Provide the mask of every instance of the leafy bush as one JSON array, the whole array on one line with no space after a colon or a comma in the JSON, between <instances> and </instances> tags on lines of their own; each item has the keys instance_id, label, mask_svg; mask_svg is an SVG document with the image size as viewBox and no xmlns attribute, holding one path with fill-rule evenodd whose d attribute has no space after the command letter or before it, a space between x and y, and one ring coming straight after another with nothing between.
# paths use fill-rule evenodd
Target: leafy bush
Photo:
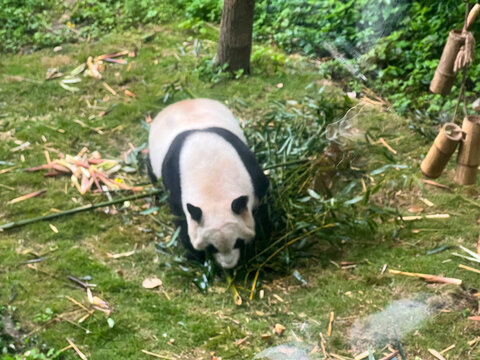
<instances>
[{"instance_id":1,"label":"leafy bush","mask_svg":"<svg viewBox=\"0 0 480 360\"><path fill-rule=\"evenodd\" d=\"M420 108L425 115L445 118L446 114L441 112L451 112L454 105L453 99L458 95L458 86L452 90L452 97L446 100L442 96L430 94L428 88L432 78L448 36L449 31L456 28L461 29L463 25L465 9L465 2L449 1L438 2L433 5L428 1L413 1L406 17L401 20L399 29L383 39L379 43L365 58L372 79L376 88L381 90L390 97L396 109L402 113ZM467 83L468 95L470 91L479 92L480 84L474 84L473 80L480 76L480 65L475 65L468 71L469 79ZM480 29L479 24L474 24L471 29L475 35ZM477 47L477 59L480 54Z\"/></svg>"},{"instance_id":2,"label":"leafy bush","mask_svg":"<svg viewBox=\"0 0 480 360\"><path fill-rule=\"evenodd\" d=\"M59 28L52 25L49 13L54 12L59 4L58 0L3 0L0 9L0 27L1 51L6 52L15 51L25 45L30 44L36 47L50 46L61 42L71 36L69 29L65 27Z\"/></svg>"},{"instance_id":3,"label":"leafy bush","mask_svg":"<svg viewBox=\"0 0 480 360\"><path fill-rule=\"evenodd\" d=\"M221 18L222 7L223 5L223 0L177 0L179 5L185 7L185 17L189 20L202 20L212 22L219 22Z\"/></svg>"},{"instance_id":4,"label":"leafy bush","mask_svg":"<svg viewBox=\"0 0 480 360\"><path fill-rule=\"evenodd\" d=\"M83 33L97 36L106 31L124 30L141 24L156 23L161 23L171 19L176 13L176 9L170 1L160 0L107 0L103 1L85 0L78 0L71 16L71 22L81 27Z\"/></svg>"},{"instance_id":5,"label":"leafy bush","mask_svg":"<svg viewBox=\"0 0 480 360\"><path fill-rule=\"evenodd\" d=\"M314 0L262 0L257 7L257 19L255 25L257 36L264 38L271 37L274 42L290 52L300 51L308 55L324 56L330 53L325 49L324 42L328 42L351 57L368 50L378 38L391 32L396 27L396 22L405 10L407 5L396 2L390 6L391 1L381 0L374 2L366 0L355 1L355 0L344 1L326 0L322 1Z\"/></svg>"},{"instance_id":6,"label":"leafy bush","mask_svg":"<svg viewBox=\"0 0 480 360\"><path fill-rule=\"evenodd\" d=\"M289 52L300 52L306 55L317 57L332 56L338 58L321 66L323 75L348 83L349 88L360 90L365 84L391 100L396 110L401 113L416 113L419 118L431 117L443 122L450 119L459 87L459 79L451 97L446 98L429 93L428 87L437 65L450 30L463 27L465 2L449 0L434 3L430 1L352 0L342 2L333 0L258 0L256 6L254 31L257 39L272 42ZM220 7L216 1L202 1L198 0L184 5L190 26L196 21L220 21ZM480 74L480 65L474 65L468 72L467 95L471 101L474 95L480 91L480 84L473 82ZM480 29L479 24L474 24L471 29L475 35ZM365 74L366 78L361 82L359 73ZM477 45L477 59L480 54Z\"/></svg>"},{"instance_id":7,"label":"leafy bush","mask_svg":"<svg viewBox=\"0 0 480 360\"><path fill-rule=\"evenodd\" d=\"M172 1L158 0L107 0L103 1L89 0L77 0L73 8L68 8L68 3L58 0L4 0L0 7L0 36L2 43L1 52L10 52L17 51L25 46L30 46L34 49L60 44L64 42L73 41L81 37L98 36L107 32L124 30L141 24L158 23L169 21L176 16L177 8Z\"/></svg>"}]
</instances>

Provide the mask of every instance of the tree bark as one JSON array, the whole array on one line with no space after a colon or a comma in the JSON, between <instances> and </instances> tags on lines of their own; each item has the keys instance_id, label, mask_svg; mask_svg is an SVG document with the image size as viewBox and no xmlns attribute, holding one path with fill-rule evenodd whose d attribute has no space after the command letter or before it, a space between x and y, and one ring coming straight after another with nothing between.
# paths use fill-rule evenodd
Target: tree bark
<instances>
[{"instance_id":1,"label":"tree bark","mask_svg":"<svg viewBox=\"0 0 480 360\"><path fill-rule=\"evenodd\" d=\"M249 73L250 69L250 59L252 43L253 20L255 0L225 0L223 6L219 40L217 54L217 61L220 66L228 64L227 69L232 72L243 69L245 73Z\"/></svg>"}]
</instances>

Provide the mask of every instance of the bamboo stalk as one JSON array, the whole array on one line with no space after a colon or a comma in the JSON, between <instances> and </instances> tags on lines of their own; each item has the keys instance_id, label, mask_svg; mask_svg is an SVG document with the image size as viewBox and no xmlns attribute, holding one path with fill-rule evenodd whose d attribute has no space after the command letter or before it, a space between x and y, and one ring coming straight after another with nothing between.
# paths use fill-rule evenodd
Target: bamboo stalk
<instances>
[{"instance_id":1,"label":"bamboo stalk","mask_svg":"<svg viewBox=\"0 0 480 360\"><path fill-rule=\"evenodd\" d=\"M457 73L453 70L455 61L460 48L464 43L465 41L463 36L461 30L452 30L450 33L443 51L441 57L430 86L430 91L437 94L445 95L449 93L455 81Z\"/></svg>"},{"instance_id":2,"label":"bamboo stalk","mask_svg":"<svg viewBox=\"0 0 480 360\"><path fill-rule=\"evenodd\" d=\"M395 351L391 353L380 359L381 360L390 360L396 357L399 353L398 349L397 351L396 349Z\"/></svg>"},{"instance_id":3,"label":"bamboo stalk","mask_svg":"<svg viewBox=\"0 0 480 360\"><path fill-rule=\"evenodd\" d=\"M418 273L405 272L397 270L389 269L389 273L421 278L429 282L434 282L451 284L460 285L462 284L462 280L453 278L448 278L440 276L426 274Z\"/></svg>"},{"instance_id":4,"label":"bamboo stalk","mask_svg":"<svg viewBox=\"0 0 480 360\"><path fill-rule=\"evenodd\" d=\"M480 160L480 117L476 116L465 117L462 126L462 131L466 134L465 139L461 144L457 159L457 166L454 179L455 183L462 185L470 185L476 183L476 177Z\"/></svg>"},{"instance_id":5,"label":"bamboo stalk","mask_svg":"<svg viewBox=\"0 0 480 360\"><path fill-rule=\"evenodd\" d=\"M479 273L480 275L480 270L474 268L461 264L459 264L459 268L461 268L472 272Z\"/></svg>"},{"instance_id":6,"label":"bamboo stalk","mask_svg":"<svg viewBox=\"0 0 480 360\"><path fill-rule=\"evenodd\" d=\"M65 338L72 347L78 355L82 360L87 360L87 358L79 349L69 338Z\"/></svg>"},{"instance_id":7,"label":"bamboo stalk","mask_svg":"<svg viewBox=\"0 0 480 360\"><path fill-rule=\"evenodd\" d=\"M21 196L16 198L12 200L7 202L8 205L23 201L43 194L48 191L45 189L38 191Z\"/></svg>"},{"instance_id":8,"label":"bamboo stalk","mask_svg":"<svg viewBox=\"0 0 480 360\"><path fill-rule=\"evenodd\" d=\"M241 306L243 301L234 283L234 280L228 272L224 270L224 272L227 280L228 286L231 289L234 301L237 306Z\"/></svg>"},{"instance_id":9,"label":"bamboo stalk","mask_svg":"<svg viewBox=\"0 0 480 360\"><path fill-rule=\"evenodd\" d=\"M20 227L29 224L41 221L49 220L55 218L63 216L91 210L120 203L127 201L131 201L155 195L159 194L163 192L160 188L151 192L142 194L138 194L127 197L122 198L96 204L91 204L57 213L47 215L28 219L20 220L15 222L11 222L6 224L0 225L0 231L8 230L14 228Z\"/></svg>"},{"instance_id":10,"label":"bamboo stalk","mask_svg":"<svg viewBox=\"0 0 480 360\"><path fill-rule=\"evenodd\" d=\"M463 137L462 129L457 125L453 123L446 123L441 129L434 142L421 164L421 170L424 175L430 178L436 178L440 176L448 162L451 156L455 151L460 141Z\"/></svg>"}]
</instances>

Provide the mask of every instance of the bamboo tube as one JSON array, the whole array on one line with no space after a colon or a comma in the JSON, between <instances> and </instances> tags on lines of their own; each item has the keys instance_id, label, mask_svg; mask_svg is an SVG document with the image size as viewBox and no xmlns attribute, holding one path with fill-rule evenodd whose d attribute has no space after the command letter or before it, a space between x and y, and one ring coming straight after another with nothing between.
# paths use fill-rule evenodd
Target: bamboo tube
<instances>
[{"instance_id":1,"label":"bamboo tube","mask_svg":"<svg viewBox=\"0 0 480 360\"><path fill-rule=\"evenodd\" d=\"M470 185L475 184L478 167L480 160L480 116L472 116L470 117L465 117L462 126L462 130L465 134L465 140L461 143L457 159L457 166L454 179L455 183L462 185Z\"/></svg>"},{"instance_id":2,"label":"bamboo tube","mask_svg":"<svg viewBox=\"0 0 480 360\"><path fill-rule=\"evenodd\" d=\"M456 73L453 69L456 58L461 46L465 44L465 39L462 35L461 30L452 30L449 34L449 36L433 78L429 89L434 93L444 95L448 94L450 91L456 78Z\"/></svg>"},{"instance_id":3,"label":"bamboo tube","mask_svg":"<svg viewBox=\"0 0 480 360\"><path fill-rule=\"evenodd\" d=\"M455 151L459 143L463 136L463 132L459 126L453 123L446 123L441 129L429 151L421 164L421 170L423 175L430 178L436 178L440 176L449 160L451 156Z\"/></svg>"}]
</instances>

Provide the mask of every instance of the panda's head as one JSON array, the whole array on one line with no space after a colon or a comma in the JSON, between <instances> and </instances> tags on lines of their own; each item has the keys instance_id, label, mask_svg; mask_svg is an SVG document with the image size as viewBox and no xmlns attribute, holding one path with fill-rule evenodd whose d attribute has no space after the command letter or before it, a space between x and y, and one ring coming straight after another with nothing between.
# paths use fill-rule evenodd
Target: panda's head
<instances>
[{"instance_id":1,"label":"panda's head","mask_svg":"<svg viewBox=\"0 0 480 360\"><path fill-rule=\"evenodd\" d=\"M255 235L255 224L252 212L252 204L249 204L249 197L245 195L236 198L227 204L214 204L201 208L189 203L186 203L187 213L188 232L192 245L196 250L208 252L212 254L217 262L224 268L229 269L236 266L240 257L241 251L241 247L245 245L253 239Z\"/></svg>"}]
</instances>

